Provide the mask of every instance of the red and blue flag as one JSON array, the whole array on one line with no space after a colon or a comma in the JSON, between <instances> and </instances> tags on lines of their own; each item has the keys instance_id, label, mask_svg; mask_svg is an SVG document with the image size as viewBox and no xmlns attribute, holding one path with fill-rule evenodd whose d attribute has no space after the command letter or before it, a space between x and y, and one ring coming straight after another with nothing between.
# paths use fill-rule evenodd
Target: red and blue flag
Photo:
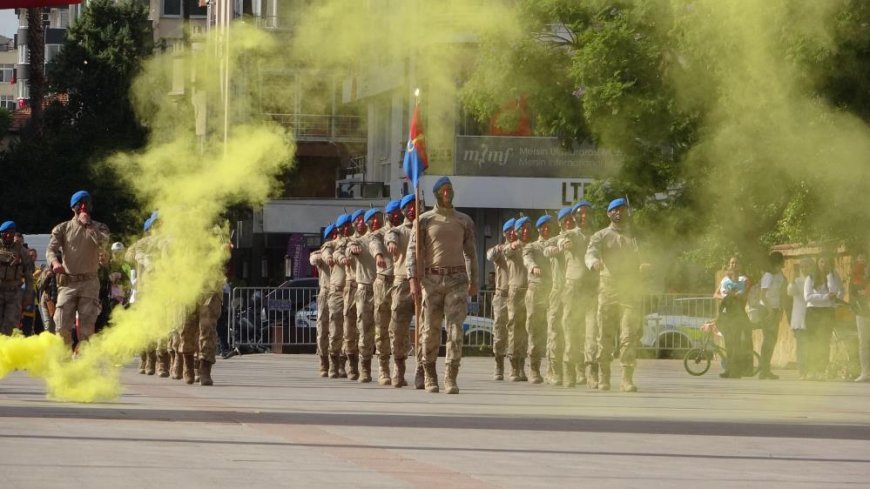
<instances>
[{"instance_id":1,"label":"red and blue flag","mask_svg":"<svg viewBox=\"0 0 870 489\"><path fill-rule=\"evenodd\" d=\"M419 102L415 108L410 125L408 141L403 163L403 170L416 190L420 179L428 168L428 159L426 151L420 107Z\"/></svg>"}]
</instances>

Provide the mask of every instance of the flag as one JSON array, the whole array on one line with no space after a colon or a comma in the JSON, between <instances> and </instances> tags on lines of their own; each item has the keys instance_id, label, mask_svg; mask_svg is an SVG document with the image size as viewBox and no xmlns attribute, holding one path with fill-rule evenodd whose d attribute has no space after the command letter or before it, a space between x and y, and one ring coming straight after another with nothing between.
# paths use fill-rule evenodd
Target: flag
<instances>
[{"instance_id":1,"label":"flag","mask_svg":"<svg viewBox=\"0 0 870 489\"><path fill-rule=\"evenodd\" d=\"M426 152L421 113L419 104L417 104L412 117L406 151L404 156L403 167L404 172L416 190L420 178L428 167L428 158Z\"/></svg>"}]
</instances>

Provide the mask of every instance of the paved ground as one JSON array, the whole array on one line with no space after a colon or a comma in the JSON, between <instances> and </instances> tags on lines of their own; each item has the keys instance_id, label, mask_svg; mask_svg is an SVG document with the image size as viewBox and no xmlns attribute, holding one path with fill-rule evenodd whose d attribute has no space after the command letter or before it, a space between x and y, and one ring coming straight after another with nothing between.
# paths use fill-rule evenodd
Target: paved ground
<instances>
[{"instance_id":1,"label":"paved ground","mask_svg":"<svg viewBox=\"0 0 870 489\"><path fill-rule=\"evenodd\" d=\"M173 488L326 487L335 489L428 487L432 488L679 487L870 487L870 384L801 382L786 370L781 381L720 380L715 369L702 378L689 377L678 361L646 360L639 365L638 394L609 393L489 381L491 359L466 358L460 376L461 395L455 396L318 378L313 355L252 355L219 361L215 369L216 386L209 388L140 375L130 367L123 374L127 393L115 403L83 405L46 401L43 384L17 372L0 382L0 488Z\"/></svg>"}]
</instances>

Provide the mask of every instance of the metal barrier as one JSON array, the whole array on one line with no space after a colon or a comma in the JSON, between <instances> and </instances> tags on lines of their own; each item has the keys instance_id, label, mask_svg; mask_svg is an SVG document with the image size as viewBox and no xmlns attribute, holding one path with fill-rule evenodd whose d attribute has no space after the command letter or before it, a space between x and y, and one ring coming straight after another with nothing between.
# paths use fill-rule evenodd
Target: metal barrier
<instances>
[{"instance_id":1,"label":"metal barrier","mask_svg":"<svg viewBox=\"0 0 870 489\"><path fill-rule=\"evenodd\" d=\"M640 319L642 329L639 348L655 358L672 357L682 357L685 351L697 345L702 339L701 325L715 318L717 314L716 300L711 295L669 294L643 295Z\"/></svg>"},{"instance_id":2,"label":"metal barrier","mask_svg":"<svg viewBox=\"0 0 870 489\"><path fill-rule=\"evenodd\" d=\"M314 347L316 343L316 301L319 288L259 287L238 287L232 289L227 311L230 325L229 342L231 347L263 352L268 351L279 353L297 348L301 351Z\"/></svg>"}]
</instances>

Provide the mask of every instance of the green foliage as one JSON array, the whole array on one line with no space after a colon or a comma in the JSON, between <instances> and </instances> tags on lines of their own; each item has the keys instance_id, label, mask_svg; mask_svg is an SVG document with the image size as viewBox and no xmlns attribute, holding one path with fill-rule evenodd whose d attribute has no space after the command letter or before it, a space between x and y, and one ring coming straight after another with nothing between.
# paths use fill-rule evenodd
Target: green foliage
<instances>
[{"instance_id":1,"label":"green foliage","mask_svg":"<svg viewBox=\"0 0 870 489\"><path fill-rule=\"evenodd\" d=\"M11 124L12 120L11 114L8 110L4 108L0 108L0 138L5 136Z\"/></svg>"}]
</instances>

